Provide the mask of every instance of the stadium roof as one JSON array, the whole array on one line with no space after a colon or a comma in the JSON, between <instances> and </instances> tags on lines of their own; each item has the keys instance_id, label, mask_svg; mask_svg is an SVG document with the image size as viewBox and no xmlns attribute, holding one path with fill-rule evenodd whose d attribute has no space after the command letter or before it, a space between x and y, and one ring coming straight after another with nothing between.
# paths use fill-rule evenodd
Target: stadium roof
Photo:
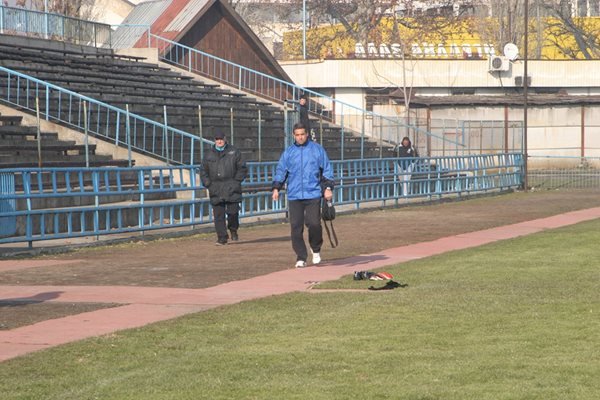
<instances>
[{"instance_id":1,"label":"stadium roof","mask_svg":"<svg viewBox=\"0 0 600 400\"><path fill-rule=\"evenodd\" d=\"M136 6L113 36L113 42L118 44L118 48L144 47L147 39L147 26L151 26L152 33L167 39L172 40L261 72L276 76L278 78L291 82L290 78L258 37L233 8L224 0L156 0L141 3ZM234 35L237 41L236 45L243 45L243 51L231 52L233 45L224 38L218 46L214 46L214 38L225 33L230 36ZM210 35L212 42L210 48L204 48L205 42L203 38ZM219 25L219 20L227 20L226 24ZM255 60L251 66L247 64L248 60Z\"/></svg>"},{"instance_id":2,"label":"stadium roof","mask_svg":"<svg viewBox=\"0 0 600 400\"><path fill-rule=\"evenodd\" d=\"M524 105L524 97L521 93L513 95L461 95L439 96L416 96L411 99L410 104L412 108L446 107L451 106L500 106L519 107ZM557 94L542 94L530 93L528 96L528 104L534 106L554 106L583 105L600 104L600 96ZM397 101L402 101L403 97L400 90L390 94L391 98Z\"/></svg>"}]
</instances>

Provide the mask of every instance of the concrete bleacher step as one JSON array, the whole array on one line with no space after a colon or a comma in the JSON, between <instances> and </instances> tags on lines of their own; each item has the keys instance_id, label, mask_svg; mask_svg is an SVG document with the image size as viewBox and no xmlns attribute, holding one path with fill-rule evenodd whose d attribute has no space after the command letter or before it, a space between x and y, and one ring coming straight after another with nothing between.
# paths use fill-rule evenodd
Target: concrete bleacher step
<instances>
[{"instance_id":1,"label":"concrete bleacher step","mask_svg":"<svg viewBox=\"0 0 600 400\"><path fill-rule=\"evenodd\" d=\"M66 155L55 152L46 152L42 151L42 163L50 162L81 163L85 163L85 155L80 154ZM10 163L16 163L23 162L25 155L13 153L11 154L0 154L0 160L1 164L6 165ZM113 159L110 155L104 155L90 154L89 159L90 163L93 162L96 164ZM36 163L37 161L37 151L33 153Z\"/></svg>"},{"instance_id":2,"label":"concrete bleacher step","mask_svg":"<svg viewBox=\"0 0 600 400\"><path fill-rule=\"evenodd\" d=\"M0 141L4 143L8 143L12 140L17 141L30 141L36 139L37 141L37 132L36 128L30 127L26 127L32 129L26 129L22 130L18 129L10 129L4 130L2 126L0 126ZM50 142L58 140L58 132L41 132L40 135L42 142Z\"/></svg>"},{"instance_id":3,"label":"concrete bleacher step","mask_svg":"<svg viewBox=\"0 0 600 400\"><path fill-rule=\"evenodd\" d=\"M79 144L72 140L58 140L58 133L41 131L40 136L39 151L37 137L37 127L21 125L22 117L16 116L0 115L0 163L0 168L19 168L38 167L40 162L39 157L41 153L41 161L43 166L59 166L64 167L85 166L85 145ZM94 166L128 166L128 160L113 160L111 156L96 155L96 144L89 144L87 148L89 156L89 165Z\"/></svg>"},{"instance_id":4,"label":"concrete bleacher step","mask_svg":"<svg viewBox=\"0 0 600 400\"><path fill-rule=\"evenodd\" d=\"M42 154L53 153L64 155L72 154L74 152L79 155L85 154L85 145L79 145L75 143L75 141L68 142L64 141L60 142L48 141L39 147ZM0 154L10 153L17 155L24 155L29 152L38 152L38 146L37 142L33 142L27 141L7 143L3 141L0 141ZM96 144L90 144L88 147L89 154L95 154Z\"/></svg>"},{"instance_id":5,"label":"concrete bleacher step","mask_svg":"<svg viewBox=\"0 0 600 400\"><path fill-rule=\"evenodd\" d=\"M128 161L119 159L111 159L109 160L89 160L89 167L128 167ZM44 160L41 167L85 167L86 165L85 161L75 161L66 159L61 161L52 161ZM37 161L14 161L6 165L0 156L0 168L37 168L39 165Z\"/></svg>"}]
</instances>

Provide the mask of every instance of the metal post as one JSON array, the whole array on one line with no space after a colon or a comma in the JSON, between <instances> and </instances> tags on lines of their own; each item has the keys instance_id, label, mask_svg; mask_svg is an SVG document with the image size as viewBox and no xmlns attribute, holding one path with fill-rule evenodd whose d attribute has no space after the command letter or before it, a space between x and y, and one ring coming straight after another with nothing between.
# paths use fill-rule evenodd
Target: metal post
<instances>
[{"instance_id":1,"label":"metal post","mask_svg":"<svg viewBox=\"0 0 600 400\"><path fill-rule=\"evenodd\" d=\"M524 98L524 108L523 112L524 130L523 136L524 160L524 178L523 183L525 192L528 190L528 117L528 71L528 6L529 2L526 0L524 2L524 71L523 82L524 88L523 92Z\"/></svg>"},{"instance_id":2,"label":"metal post","mask_svg":"<svg viewBox=\"0 0 600 400\"><path fill-rule=\"evenodd\" d=\"M396 147L396 157L399 157L400 149L400 133L401 127L399 118L397 119L396 132L396 141L395 139ZM364 116L363 118L363 126L364 124Z\"/></svg>"},{"instance_id":3,"label":"metal post","mask_svg":"<svg viewBox=\"0 0 600 400\"><path fill-rule=\"evenodd\" d=\"M132 159L131 142L130 121L130 117L129 104L126 104L126 136L128 152L128 167L132 168L132 162L131 157Z\"/></svg>"},{"instance_id":4,"label":"metal post","mask_svg":"<svg viewBox=\"0 0 600 400\"><path fill-rule=\"evenodd\" d=\"M504 107L504 149L505 153L509 153L509 140L508 111L508 107L506 104Z\"/></svg>"},{"instance_id":5,"label":"metal post","mask_svg":"<svg viewBox=\"0 0 600 400\"><path fill-rule=\"evenodd\" d=\"M289 140L288 113L288 104L287 100L285 101L284 102L284 149L288 147Z\"/></svg>"},{"instance_id":6,"label":"metal post","mask_svg":"<svg viewBox=\"0 0 600 400\"><path fill-rule=\"evenodd\" d=\"M262 122L261 111L259 108L258 113L258 151L259 149L258 157L258 161L262 163Z\"/></svg>"},{"instance_id":7,"label":"metal post","mask_svg":"<svg viewBox=\"0 0 600 400\"><path fill-rule=\"evenodd\" d=\"M230 133L231 143L233 146L234 142L234 122L233 124L234 118L234 113L233 108L230 108Z\"/></svg>"},{"instance_id":8,"label":"metal post","mask_svg":"<svg viewBox=\"0 0 600 400\"><path fill-rule=\"evenodd\" d=\"M343 105L342 105L341 124L341 151L340 160L344 160L344 141L345 136L344 127L344 122Z\"/></svg>"},{"instance_id":9,"label":"metal post","mask_svg":"<svg viewBox=\"0 0 600 400\"><path fill-rule=\"evenodd\" d=\"M89 152L88 131L88 116L87 101L83 101L84 115L84 136L85 158L85 162L86 168L89 168Z\"/></svg>"},{"instance_id":10,"label":"metal post","mask_svg":"<svg viewBox=\"0 0 600 400\"><path fill-rule=\"evenodd\" d=\"M431 132L431 128L432 124L431 119L431 108L429 107L425 110L427 110L426 115L426 128L427 132ZM432 148L431 135L427 135L427 156L431 158L432 152Z\"/></svg>"},{"instance_id":11,"label":"metal post","mask_svg":"<svg viewBox=\"0 0 600 400\"><path fill-rule=\"evenodd\" d=\"M48 0L44 0L44 11L45 15L44 22L45 25L44 30L44 35L45 39L48 39L49 35L49 31L48 12Z\"/></svg>"},{"instance_id":12,"label":"metal post","mask_svg":"<svg viewBox=\"0 0 600 400\"><path fill-rule=\"evenodd\" d=\"M365 129L365 112L363 111L361 115L362 115L362 119L361 124L362 124L361 131L361 147L360 149L361 159L364 159L364 149Z\"/></svg>"},{"instance_id":13,"label":"metal post","mask_svg":"<svg viewBox=\"0 0 600 400\"><path fill-rule=\"evenodd\" d=\"M320 145L323 146L323 117L322 112L319 117L319 137Z\"/></svg>"},{"instance_id":14,"label":"metal post","mask_svg":"<svg viewBox=\"0 0 600 400\"><path fill-rule=\"evenodd\" d=\"M36 95L36 110L37 132L37 139L38 161L38 167L41 168L42 166L42 162L41 143L41 139L40 118L39 97L39 96Z\"/></svg>"},{"instance_id":15,"label":"metal post","mask_svg":"<svg viewBox=\"0 0 600 400\"><path fill-rule=\"evenodd\" d=\"M303 0L303 58L305 61L307 57L306 56L306 0Z\"/></svg>"},{"instance_id":16,"label":"metal post","mask_svg":"<svg viewBox=\"0 0 600 400\"><path fill-rule=\"evenodd\" d=\"M202 106L198 104L198 112L199 128L200 146L201 160L205 159L204 158L204 144L203 135L202 114Z\"/></svg>"},{"instance_id":17,"label":"metal post","mask_svg":"<svg viewBox=\"0 0 600 400\"><path fill-rule=\"evenodd\" d=\"M583 104L581 107L581 163L583 164L585 160L585 107Z\"/></svg>"},{"instance_id":18,"label":"metal post","mask_svg":"<svg viewBox=\"0 0 600 400\"><path fill-rule=\"evenodd\" d=\"M166 105L164 105L163 108L164 123L163 132L163 144L164 152L167 163L168 163L169 157L168 133L167 110Z\"/></svg>"},{"instance_id":19,"label":"metal post","mask_svg":"<svg viewBox=\"0 0 600 400\"><path fill-rule=\"evenodd\" d=\"M379 145L379 158L383 158L383 119L381 118L379 118L380 122L379 137L380 144Z\"/></svg>"}]
</instances>

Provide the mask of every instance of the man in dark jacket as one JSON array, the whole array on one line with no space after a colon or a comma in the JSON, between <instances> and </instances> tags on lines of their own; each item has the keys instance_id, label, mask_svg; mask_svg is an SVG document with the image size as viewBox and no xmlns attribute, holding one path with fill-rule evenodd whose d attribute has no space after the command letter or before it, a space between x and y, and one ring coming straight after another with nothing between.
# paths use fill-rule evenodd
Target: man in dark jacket
<instances>
[{"instance_id":1,"label":"man in dark jacket","mask_svg":"<svg viewBox=\"0 0 600 400\"><path fill-rule=\"evenodd\" d=\"M303 95L300 96L298 103L299 119L299 123L300 123L305 127L306 131L310 134L311 131L309 115L308 114L308 100L307 96L303 94Z\"/></svg>"},{"instance_id":2,"label":"man in dark jacket","mask_svg":"<svg viewBox=\"0 0 600 400\"><path fill-rule=\"evenodd\" d=\"M293 129L295 142L285 150L281 156L277 166L272 187L272 199L277 202L279 198L279 192L287 180L287 199L288 199L292 246L297 256L296 268L306 267L307 250L303 235L305 222L308 229L308 238L312 254L312 261L315 266L321 262L320 252L323 241L320 211L321 211L320 202L322 196L327 201L332 200L334 183L332 167L326 152L322 146L308 139L308 133L302 123L297 123Z\"/></svg>"},{"instance_id":3,"label":"man in dark jacket","mask_svg":"<svg viewBox=\"0 0 600 400\"><path fill-rule=\"evenodd\" d=\"M304 94L300 96L298 103L299 118L299 122L304 126L309 136L310 140L317 141L316 133L311 129L311 125L309 115L309 110L308 97Z\"/></svg>"},{"instance_id":4,"label":"man in dark jacket","mask_svg":"<svg viewBox=\"0 0 600 400\"><path fill-rule=\"evenodd\" d=\"M232 241L238 241L239 215L239 208L242 197L242 189L241 184L247 174L247 168L240 151L233 146L227 143L224 134L215 134L215 144L205 156L202 164L201 175L202 184L208 189L211 204L213 208L213 215L217 239L217 245L226 245L229 237L227 231L229 229ZM225 221L227 215L227 227Z\"/></svg>"}]
</instances>

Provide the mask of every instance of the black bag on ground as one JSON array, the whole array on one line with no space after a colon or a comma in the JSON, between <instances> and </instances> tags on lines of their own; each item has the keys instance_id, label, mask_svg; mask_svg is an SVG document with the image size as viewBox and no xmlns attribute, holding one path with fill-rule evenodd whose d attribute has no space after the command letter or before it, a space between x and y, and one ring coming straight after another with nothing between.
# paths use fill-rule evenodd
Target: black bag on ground
<instances>
[{"instance_id":1,"label":"black bag on ground","mask_svg":"<svg viewBox=\"0 0 600 400\"><path fill-rule=\"evenodd\" d=\"M333 220L335 219L336 213L335 207L331 201L325 201L323 198L321 213L321 217L324 222L325 229L327 233L330 243L333 248L337 247L339 243L333 225ZM328 226L328 221L329 223L330 226Z\"/></svg>"}]
</instances>

